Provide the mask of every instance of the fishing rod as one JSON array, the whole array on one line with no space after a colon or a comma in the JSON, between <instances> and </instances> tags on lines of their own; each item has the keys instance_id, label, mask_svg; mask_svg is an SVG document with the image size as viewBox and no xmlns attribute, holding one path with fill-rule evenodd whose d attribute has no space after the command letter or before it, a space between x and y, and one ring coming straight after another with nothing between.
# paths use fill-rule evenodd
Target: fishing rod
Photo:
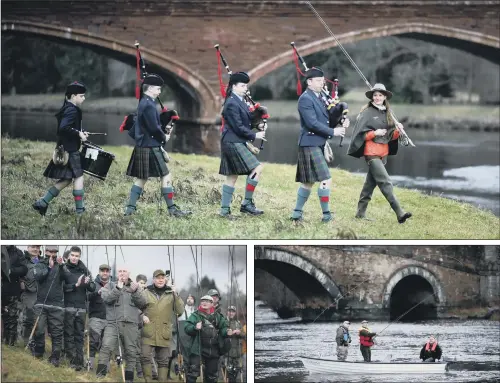
<instances>
[{"instance_id":1,"label":"fishing rod","mask_svg":"<svg viewBox=\"0 0 500 383\"><path fill-rule=\"evenodd\" d=\"M333 37L337 44L348 59L351 64L357 72L371 91L373 88L369 81L368 81L354 61L347 52L343 46L324 21L310 2L306 1L306 5L308 5L311 10L329 33ZM403 129L398 126L399 122L391 108L388 111L393 119L395 123L396 128L401 135L401 142L406 146L411 145L409 146L415 147L415 145L407 134L404 129Z\"/></svg>"},{"instance_id":2,"label":"fishing rod","mask_svg":"<svg viewBox=\"0 0 500 383\"><path fill-rule=\"evenodd\" d=\"M114 309L115 323L118 342L118 347L119 355L116 356L116 362L119 367L120 365L122 376L123 382L126 382L125 377L125 368L123 360L123 355L122 351L121 344L119 329L117 318L116 309L116 300L113 305ZM114 272L116 278L116 256L117 258L116 244L114 247ZM116 284L120 283L117 279ZM106 254L107 252L107 245L106 247Z\"/></svg>"},{"instance_id":3,"label":"fishing rod","mask_svg":"<svg viewBox=\"0 0 500 383\"><path fill-rule=\"evenodd\" d=\"M190 245L190 247L195 265L197 279L198 289L198 293L201 300L202 295L201 294L201 286L199 277L198 266L198 250L197 246L195 246L196 254L196 258L195 255L192 245ZM203 383L204 379L203 372L203 363L201 349L201 330L200 328L200 333L197 334L199 342L200 367L200 374L201 382Z\"/></svg>"},{"instance_id":4,"label":"fishing rod","mask_svg":"<svg viewBox=\"0 0 500 383\"><path fill-rule=\"evenodd\" d=\"M235 245L229 246L229 250L231 257L231 268L232 272L230 296L232 297L233 289L232 283L233 285L233 279L236 291L236 295L235 302L237 312L240 313L239 298L238 293L239 295L239 287L237 282L235 270L234 265L234 259ZM243 363L242 356L241 354L238 361L238 365L240 374L240 379L241 383L243 383ZM237 345L239 350L241 351L241 337L237 339ZM236 329L241 333L242 327ZM241 309L241 313L245 316L245 324L246 322L246 317Z\"/></svg>"},{"instance_id":5,"label":"fishing rod","mask_svg":"<svg viewBox=\"0 0 500 383\"><path fill-rule=\"evenodd\" d=\"M312 323L315 323L318 318L327 310L332 307L337 305L338 302L342 299L348 296L353 292L357 290L359 287L372 278L371 276L359 284L357 284L353 290L349 290L347 294L343 295L344 294L339 293L337 297L331 305L326 308L316 317Z\"/></svg>"},{"instance_id":6,"label":"fishing rod","mask_svg":"<svg viewBox=\"0 0 500 383\"><path fill-rule=\"evenodd\" d=\"M180 348L180 344L181 342L179 326L177 314L175 312L175 302L177 298L177 294L173 291L173 295L174 299L173 304L173 310L176 316L175 317L177 336L177 358L179 365L179 370L177 374L182 381L185 381L184 367L183 362L183 357ZM171 271L171 278L172 286L174 283L174 271L172 267L171 257L170 250L170 246L167 246L167 250L169 262L169 268ZM172 250L174 252L174 246ZM175 257L174 259L174 265L175 263Z\"/></svg>"}]
</instances>

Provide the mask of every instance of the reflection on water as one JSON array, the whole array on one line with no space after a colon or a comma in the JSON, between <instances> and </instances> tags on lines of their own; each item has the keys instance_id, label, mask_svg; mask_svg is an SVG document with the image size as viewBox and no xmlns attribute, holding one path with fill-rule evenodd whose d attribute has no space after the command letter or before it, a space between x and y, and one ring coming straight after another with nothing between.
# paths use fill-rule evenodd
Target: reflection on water
<instances>
[{"instance_id":1,"label":"reflection on water","mask_svg":"<svg viewBox=\"0 0 500 383\"><path fill-rule=\"evenodd\" d=\"M443 358L451 363L449 372L441 376L431 375L362 375L324 376L310 375L299 359L298 355L336 359L335 346L335 333L339 323L292 324L288 323L279 323L278 317L268 308L259 307L260 301L256 301L255 314L255 380L261 382L420 382L496 382L500 377L500 327L498 322L481 320L477 321L424 321L416 323L394 323L378 337L375 345L372 349L372 361L399 361L418 362L420 350L430 333L434 334L443 349ZM359 348L359 337L353 336L347 361L361 361L362 357ZM376 332L387 326L386 322L371 322L370 329ZM351 334L356 335L361 323L351 321Z\"/></svg>"},{"instance_id":2,"label":"reflection on water","mask_svg":"<svg viewBox=\"0 0 500 383\"><path fill-rule=\"evenodd\" d=\"M443 131L411 130L410 135L417 148L401 147L397 156L389 158L387 169L396 185L420 190L424 192L462 200L492 211L500 216L500 135L496 133L461 131ZM2 111L2 134L7 133L13 137L22 137L31 139L53 141L56 124L53 114ZM297 159L297 144L299 128L299 123L271 122L266 136L267 140L264 149L259 155L260 161L269 162L295 164ZM91 141L99 145L131 145L132 141L126 133L119 133L119 127L123 120L124 115L94 114L84 114L84 128L91 132L106 132L108 136L99 136L91 137ZM352 129L350 129L341 149L339 145L339 139L335 138L331 143L335 158L333 166L365 176L366 172L365 160L352 158L346 154ZM167 145L167 150L171 150L172 140Z\"/></svg>"}]
</instances>

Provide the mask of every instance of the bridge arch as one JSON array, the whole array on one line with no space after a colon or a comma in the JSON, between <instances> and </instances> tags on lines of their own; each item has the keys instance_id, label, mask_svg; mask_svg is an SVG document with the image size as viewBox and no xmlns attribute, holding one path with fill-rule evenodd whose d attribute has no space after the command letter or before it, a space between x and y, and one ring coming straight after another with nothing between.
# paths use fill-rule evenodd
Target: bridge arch
<instances>
[{"instance_id":1,"label":"bridge arch","mask_svg":"<svg viewBox=\"0 0 500 383\"><path fill-rule=\"evenodd\" d=\"M427 23L417 22L410 23L387 25L379 27L375 27L353 31L336 35L337 39L342 45L372 38L391 36L408 37L431 42L459 49L477 55L497 64L500 64L500 57L499 53L500 45L500 39L497 37L477 32ZM286 51L277 55L253 68L249 72L253 82L273 71L283 66L292 62L291 52L291 48ZM314 53L334 47L338 45L337 41L332 37L328 37L302 46L298 46L300 54L304 57Z\"/></svg>"},{"instance_id":2,"label":"bridge arch","mask_svg":"<svg viewBox=\"0 0 500 383\"><path fill-rule=\"evenodd\" d=\"M255 268L259 268L264 270L271 274L282 282L303 302L307 302L309 298L313 298L331 302L335 299L341 297L341 293L339 288L335 282L320 267L304 257L288 250L284 250L273 247L255 247Z\"/></svg>"},{"instance_id":3,"label":"bridge arch","mask_svg":"<svg viewBox=\"0 0 500 383\"><path fill-rule=\"evenodd\" d=\"M382 308L387 310L390 314L391 319L395 319L401 316L401 320L420 319L431 319L436 317L439 310L446 305L446 299L444 290L442 285L434 274L425 268L418 266L408 266L398 270L392 274L385 286L382 301Z\"/></svg>"},{"instance_id":4,"label":"bridge arch","mask_svg":"<svg viewBox=\"0 0 500 383\"><path fill-rule=\"evenodd\" d=\"M164 55L154 50L141 46L141 52L148 65L148 71L160 74L175 92L179 102L179 112L183 119L189 121L209 124L214 123L217 112L217 98L207 81L194 70L169 56ZM135 67L136 51L133 43L108 38L97 34L82 30L16 20L2 20L2 33L25 34L33 35L59 42L79 44L127 63Z\"/></svg>"}]
</instances>

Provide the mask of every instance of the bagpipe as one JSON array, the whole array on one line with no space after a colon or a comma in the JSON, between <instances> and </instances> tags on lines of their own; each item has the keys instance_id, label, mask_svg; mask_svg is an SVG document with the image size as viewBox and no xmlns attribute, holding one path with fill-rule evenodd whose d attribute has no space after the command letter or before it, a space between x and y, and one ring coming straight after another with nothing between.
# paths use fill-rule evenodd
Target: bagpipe
<instances>
[{"instance_id":1,"label":"bagpipe","mask_svg":"<svg viewBox=\"0 0 500 383\"><path fill-rule=\"evenodd\" d=\"M244 97L251 114L251 128L259 131L263 131L267 129L267 119L271 116L269 116L267 107L264 106L259 103L254 101L251 96L249 91L247 91ZM220 50L219 43L214 46L217 52L218 66L218 75L221 95L225 100L227 97L227 91L222 79L221 67L220 63L222 62L229 76L231 76L232 72L229 68L228 64ZM258 149L250 143L247 143L247 146L252 153L257 154L264 148L264 140L262 140L259 148ZM223 130L224 120L222 116L222 122L221 131Z\"/></svg>"},{"instance_id":2,"label":"bagpipe","mask_svg":"<svg viewBox=\"0 0 500 383\"><path fill-rule=\"evenodd\" d=\"M135 94L136 99L140 100L142 96L142 82L148 74L146 71L146 65L139 48L140 44L136 41L135 45L136 49L136 70L137 76ZM178 112L175 110L168 110L163 104L159 97L156 98L159 103L161 108L160 117L161 127L163 132L168 135L172 130L174 126L174 122L180 118ZM120 127L120 132L127 131L131 131L137 118L137 112L126 115Z\"/></svg>"},{"instance_id":3,"label":"bagpipe","mask_svg":"<svg viewBox=\"0 0 500 383\"><path fill-rule=\"evenodd\" d=\"M333 84L331 95L329 92L326 83L321 91L320 96L328 111L329 117L329 127L333 129L339 125L342 125L349 111L347 102L340 102L338 94L338 88L339 80L336 78L332 81L325 78L326 81ZM302 88L300 80L299 74L305 77L305 73L301 72L298 61L300 61L306 72L309 69L302 56L298 52L294 42L289 43L291 44L293 51L293 56L296 67L298 80L297 87L297 94L300 96L302 92ZM341 137L339 146L342 147L343 137Z\"/></svg>"}]
</instances>

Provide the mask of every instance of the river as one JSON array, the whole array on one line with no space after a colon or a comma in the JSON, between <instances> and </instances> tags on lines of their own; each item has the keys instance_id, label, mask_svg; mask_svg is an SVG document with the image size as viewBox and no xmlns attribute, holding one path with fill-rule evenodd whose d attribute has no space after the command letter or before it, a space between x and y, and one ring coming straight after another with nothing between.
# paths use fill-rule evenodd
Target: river
<instances>
[{"instance_id":1,"label":"river","mask_svg":"<svg viewBox=\"0 0 500 383\"><path fill-rule=\"evenodd\" d=\"M417 148L401 147L397 157L390 157L387 167L389 174L396 185L419 190L423 192L461 200L491 211L500 217L500 135L496 132L483 132L466 130L452 131L415 130L408 131ZM53 114L21 111L1 111L2 134L30 139L54 141L55 121ZM264 162L296 164L297 154L298 123L276 122L269 124L267 139L264 149L259 155L259 159ZM92 136L91 141L99 145L130 145L132 142L126 133L120 133L118 129L123 119L122 115L89 113L84 115L84 128L92 132L106 132L108 136ZM362 175L366 174L365 160L352 158L346 154L350 135L349 131L342 148L338 147L339 139L335 138L331 143L336 158L333 166ZM167 144L167 150L171 149L172 141ZM333 178L335 184L335 172Z\"/></svg>"},{"instance_id":2,"label":"river","mask_svg":"<svg viewBox=\"0 0 500 383\"><path fill-rule=\"evenodd\" d=\"M436 320L411 323L394 323L382 333L372 348L372 361L401 361L418 362L420 350L430 334L434 334L443 350L443 360L452 361L449 371L440 376L432 375L348 375L326 376L310 375L299 359L298 355L313 357L336 359L335 344L335 333L339 323L283 323L271 309L259 306L264 302L255 301L255 381L262 382L386 382L498 382L500 378L500 322L483 320ZM350 331L353 339L349 350L348 361L363 361L359 348L359 339L356 334L361 325L360 321L351 321ZM368 324L372 331L377 332L388 326L387 322L373 322Z\"/></svg>"}]
</instances>

